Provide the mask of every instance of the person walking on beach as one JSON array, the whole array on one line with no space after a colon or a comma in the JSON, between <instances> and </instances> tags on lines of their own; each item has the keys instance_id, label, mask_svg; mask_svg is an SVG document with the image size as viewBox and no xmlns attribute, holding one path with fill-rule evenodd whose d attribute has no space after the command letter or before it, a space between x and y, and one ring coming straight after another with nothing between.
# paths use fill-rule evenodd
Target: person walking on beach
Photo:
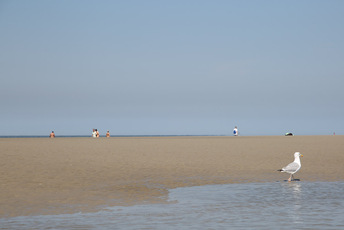
<instances>
[{"instance_id":1,"label":"person walking on beach","mask_svg":"<svg viewBox=\"0 0 344 230\"><path fill-rule=\"evenodd\" d=\"M99 131L96 129L95 128L96 133L96 137L99 138L100 136Z\"/></svg>"},{"instance_id":2,"label":"person walking on beach","mask_svg":"<svg viewBox=\"0 0 344 230\"><path fill-rule=\"evenodd\" d=\"M96 138L96 130L94 128L92 132L92 137L95 138Z\"/></svg>"},{"instance_id":3,"label":"person walking on beach","mask_svg":"<svg viewBox=\"0 0 344 230\"><path fill-rule=\"evenodd\" d=\"M238 136L238 130L236 125L235 128L233 130L233 134L234 136Z\"/></svg>"},{"instance_id":4,"label":"person walking on beach","mask_svg":"<svg viewBox=\"0 0 344 230\"><path fill-rule=\"evenodd\" d=\"M51 132L49 137L51 138L55 138L55 135L53 130L52 132Z\"/></svg>"},{"instance_id":5,"label":"person walking on beach","mask_svg":"<svg viewBox=\"0 0 344 230\"><path fill-rule=\"evenodd\" d=\"M109 131L107 131L106 136L106 137L110 137L110 135Z\"/></svg>"}]
</instances>

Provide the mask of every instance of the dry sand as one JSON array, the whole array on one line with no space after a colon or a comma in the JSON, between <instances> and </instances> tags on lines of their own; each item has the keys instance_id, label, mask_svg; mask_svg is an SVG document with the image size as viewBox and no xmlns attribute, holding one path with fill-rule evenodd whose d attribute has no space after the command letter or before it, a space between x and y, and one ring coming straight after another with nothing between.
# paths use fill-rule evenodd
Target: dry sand
<instances>
[{"instance_id":1,"label":"dry sand","mask_svg":"<svg viewBox=\"0 0 344 230\"><path fill-rule=\"evenodd\" d=\"M290 175L275 171L293 161L293 155L295 151L301 152L304 156L301 160L303 168L294 176L302 181L340 181L344 179L344 136L296 136L292 137L276 136L244 137L167 137L87 138L0 138L0 176L1 180L0 195L0 217L6 217L26 215L51 214L82 212L92 212L108 206L121 205L129 205L146 202L165 202L168 195L168 189L183 186L190 186L210 184L285 181Z\"/></svg>"}]
</instances>

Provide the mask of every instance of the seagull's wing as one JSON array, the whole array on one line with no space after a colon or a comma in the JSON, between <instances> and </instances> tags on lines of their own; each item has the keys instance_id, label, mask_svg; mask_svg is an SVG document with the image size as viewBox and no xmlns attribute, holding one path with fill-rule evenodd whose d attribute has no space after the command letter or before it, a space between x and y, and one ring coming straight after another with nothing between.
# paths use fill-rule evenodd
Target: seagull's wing
<instances>
[{"instance_id":1,"label":"seagull's wing","mask_svg":"<svg viewBox=\"0 0 344 230\"><path fill-rule=\"evenodd\" d=\"M287 167L282 168L282 171L285 172L290 173L294 173L299 170L300 166L298 163L294 162L291 163L286 166Z\"/></svg>"}]
</instances>

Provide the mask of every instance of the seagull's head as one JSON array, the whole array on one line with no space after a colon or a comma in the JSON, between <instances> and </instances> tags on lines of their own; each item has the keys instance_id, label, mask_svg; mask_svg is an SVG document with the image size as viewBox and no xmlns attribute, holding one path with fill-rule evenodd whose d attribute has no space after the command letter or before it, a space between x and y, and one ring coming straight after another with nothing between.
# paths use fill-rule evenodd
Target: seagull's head
<instances>
[{"instance_id":1,"label":"seagull's head","mask_svg":"<svg viewBox=\"0 0 344 230\"><path fill-rule=\"evenodd\" d=\"M295 152L294 156L295 158L298 157L303 157L302 153L301 155L300 152Z\"/></svg>"}]
</instances>

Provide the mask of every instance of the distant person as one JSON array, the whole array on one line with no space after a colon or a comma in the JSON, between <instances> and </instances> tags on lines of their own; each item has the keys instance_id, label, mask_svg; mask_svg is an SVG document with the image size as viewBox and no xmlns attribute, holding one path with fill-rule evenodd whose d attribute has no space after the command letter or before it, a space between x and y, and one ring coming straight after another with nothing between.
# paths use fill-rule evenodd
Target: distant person
<instances>
[{"instance_id":1,"label":"distant person","mask_svg":"<svg viewBox=\"0 0 344 230\"><path fill-rule=\"evenodd\" d=\"M238 130L236 125L235 128L233 130L233 134L234 136L238 136Z\"/></svg>"},{"instance_id":2,"label":"distant person","mask_svg":"<svg viewBox=\"0 0 344 230\"><path fill-rule=\"evenodd\" d=\"M52 132L51 132L49 137L51 138L55 138L55 134L53 130Z\"/></svg>"},{"instance_id":3,"label":"distant person","mask_svg":"<svg viewBox=\"0 0 344 230\"><path fill-rule=\"evenodd\" d=\"M95 128L96 133L96 137L99 138L100 136L99 131L96 129Z\"/></svg>"},{"instance_id":4,"label":"distant person","mask_svg":"<svg viewBox=\"0 0 344 230\"><path fill-rule=\"evenodd\" d=\"M106 137L110 137L110 135L109 131L107 131L106 136Z\"/></svg>"},{"instance_id":5,"label":"distant person","mask_svg":"<svg viewBox=\"0 0 344 230\"><path fill-rule=\"evenodd\" d=\"M92 132L92 137L95 138L96 138L96 130L94 128Z\"/></svg>"}]
</instances>

